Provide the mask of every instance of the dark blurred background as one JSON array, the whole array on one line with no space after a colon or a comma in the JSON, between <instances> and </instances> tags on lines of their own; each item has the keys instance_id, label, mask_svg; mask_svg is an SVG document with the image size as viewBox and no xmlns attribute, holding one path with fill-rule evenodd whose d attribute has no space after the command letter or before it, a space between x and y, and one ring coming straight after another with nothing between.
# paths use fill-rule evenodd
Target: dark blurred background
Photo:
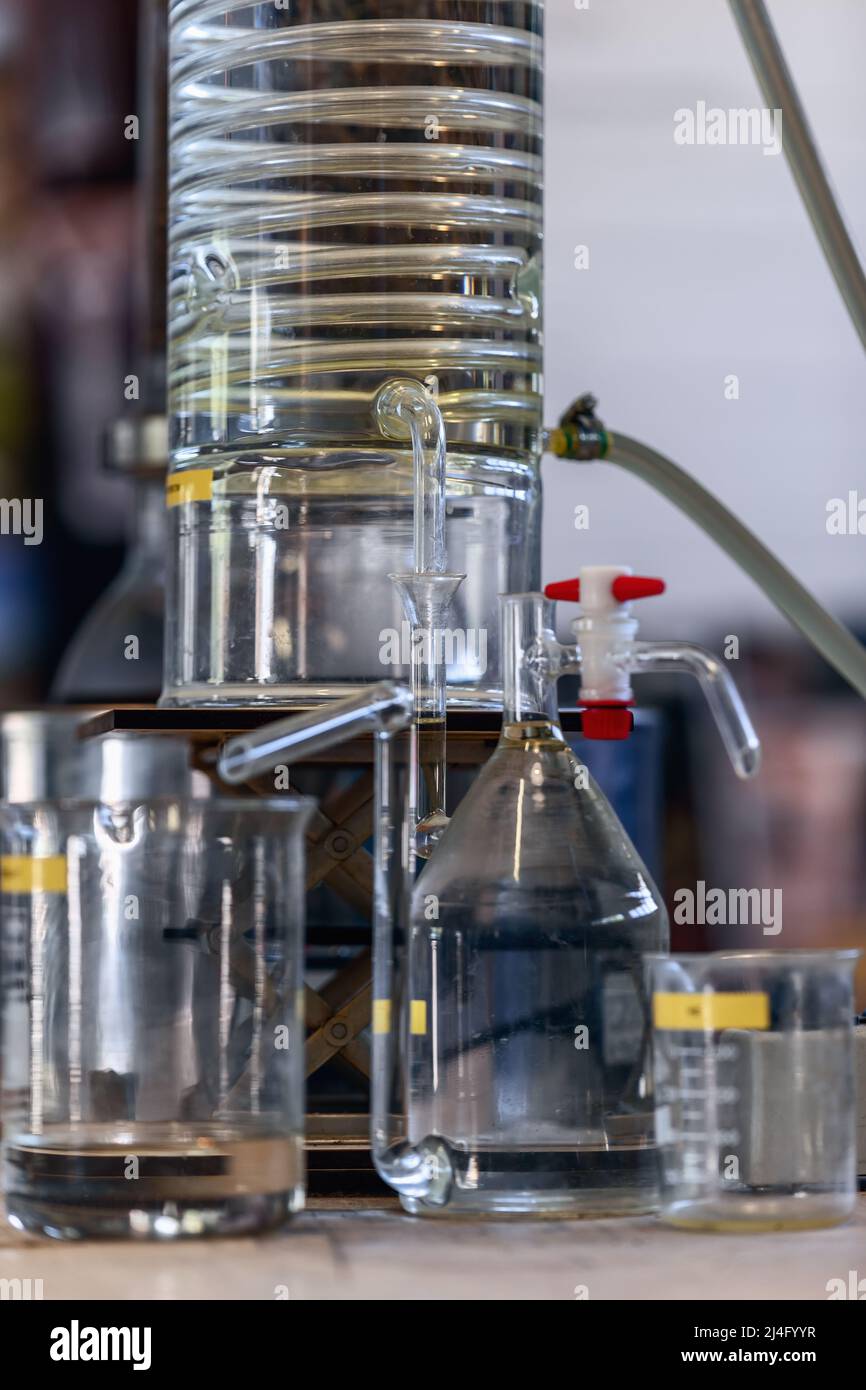
<instances>
[{"instance_id":1,"label":"dark blurred background","mask_svg":"<svg viewBox=\"0 0 866 1390\"><path fill-rule=\"evenodd\" d=\"M109 423L138 407L126 378L137 371L134 314L138 228L136 173L144 156L139 141L126 138L126 117L140 111L136 63L139 17L137 0L3 0L0 10L0 484L2 497L44 499L44 541L27 547L21 537L4 536L0 545L0 685L4 706L37 702L47 696L58 661L79 623L120 566L129 512L130 484L107 474L102 466L104 433Z\"/></svg>"}]
</instances>

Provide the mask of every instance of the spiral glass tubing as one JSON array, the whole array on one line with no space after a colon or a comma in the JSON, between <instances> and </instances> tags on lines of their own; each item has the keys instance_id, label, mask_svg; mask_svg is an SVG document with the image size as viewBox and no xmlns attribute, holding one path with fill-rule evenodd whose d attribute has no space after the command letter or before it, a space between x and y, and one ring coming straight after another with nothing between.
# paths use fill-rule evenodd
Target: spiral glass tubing
<instances>
[{"instance_id":1,"label":"spiral glass tubing","mask_svg":"<svg viewBox=\"0 0 866 1390\"><path fill-rule=\"evenodd\" d=\"M400 373L428 381L438 394L450 438L466 454L532 455L540 427L540 323L542 0L295 0L287 7L213 0L173 0L171 7L171 385L175 466L222 449L237 458L258 446L281 455L372 444L377 434L370 403L381 382Z\"/></svg>"}]
</instances>

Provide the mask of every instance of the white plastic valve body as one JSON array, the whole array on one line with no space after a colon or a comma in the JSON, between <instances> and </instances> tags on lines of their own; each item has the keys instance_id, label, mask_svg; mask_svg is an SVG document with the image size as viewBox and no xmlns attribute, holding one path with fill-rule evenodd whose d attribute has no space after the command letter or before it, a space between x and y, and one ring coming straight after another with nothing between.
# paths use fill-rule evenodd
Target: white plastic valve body
<instances>
[{"instance_id":1,"label":"white plastic valve body","mask_svg":"<svg viewBox=\"0 0 866 1390\"><path fill-rule=\"evenodd\" d=\"M580 573L580 614L574 622L573 630L581 655L581 674L580 703L632 703L633 697L630 676L629 650L638 630L638 620L632 616L630 603L618 601L613 592L614 581L621 576L631 576L633 572L629 566L585 566Z\"/></svg>"}]
</instances>

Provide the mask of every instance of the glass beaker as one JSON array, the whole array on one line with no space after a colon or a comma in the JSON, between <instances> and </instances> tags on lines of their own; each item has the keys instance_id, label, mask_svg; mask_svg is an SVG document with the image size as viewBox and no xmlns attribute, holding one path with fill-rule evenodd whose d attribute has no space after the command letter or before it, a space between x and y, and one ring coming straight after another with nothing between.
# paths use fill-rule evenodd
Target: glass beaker
<instances>
[{"instance_id":1,"label":"glass beaker","mask_svg":"<svg viewBox=\"0 0 866 1390\"><path fill-rule=\"evenodd\" d=\"M3 1090L4 1188L9 1219L17 1227L63 1238L111 1235L170 1237L249 1231L277 1223L303 1202L303 833L312 803L288 797L271 800L210 801L170 799L123 803L48 803L4 808L2 815L2 931L15 937L26 995L26 1026L5 1037L8 1061ZM4 1028L21 1017L20 1010L5 1009Z\"/></svg>"},{"instance_id":2,"label":"glass beaker","mask_svg":"<svg viewBox=\"0 0 866 1390\"><path fill-rule=\"evenodd\" d=\"M851 1214L856 1194L853 1052L853 971L860 954L857 950L769 950L647 957L652 991L656 1133L661 1165L662 1219L677 1226L716 1230L809 1228L836 1224Z\"/></svg>"},{"instance_id":3,"label":"glass beaker","mask_svg":"<svg viewBox=\"0 0 866 1390\"><path fill-rule=\"evenodd\" d=\"M79 731L92 712L79 709L49 709L11 711L0 716L0 795L4 802L24 803L56 799L83 799L99 796L102 762L101 744L96 740L78 738Z\"/></svg>"},{"instance_id":4,"label":"glass beaker","mask_svg":"<svg viewBox=\"0 0 866 1390\"><path fill-rule=\"evenodd\" d=\"M181 798L211 794L206 774L190 767L190 745L183 736L145 734L129 731L113 731L96 737L80 737L94 710L47 708L40 710L9 712L0 716L0 796L3 802L21 804L54 801L120 801L168 796Z\"/></svg>"},{"instance_id":5,"label":"glass beaker","mask_svg":"<svg viewBox=\"0 0 866 1390\"><path fill-rule=\"evenodd\" d=\"M110 802L168 796L178 798L210 795L210 786L206 774L190 767L190 747L186 738L115 731L99 737L78 737L92 711L47 709L36 711L11 712L0 717L0 793L5 803L102 800ZM28 992L25 965L21 947L21 929L13 911L10 930L0 934L0 1012L6 1013L5 1031L10 1038L27 1029ZM6 1057L0 1037L0 1079L10 1065L13 1077L21 1063Z\"/></svg>"},{"instance_id":6,"label":"glass beaker","mask_svg":"<svg viewBox=\"0 0 866 1390\"><path fill-rule=\"evenodd\" d=\"M401 633L403 614L387 575L411 570L413 469L410 446L383 437L373 410L378 391L395 375L424 383L438 401L447 427L448 564L468 577L457 600L453 626L467 637L449 661L449 682L469 694L499 685L495 651L487 669L481 645L495 642L497 594L537 585L540 565L542 130L542 0L326 0L260 0L172 0L170 7L170 274L169 372L172 462L168 496L171 529L164 703L307 701L383 677L382 633Z\"/></svg>"}]
</instances>

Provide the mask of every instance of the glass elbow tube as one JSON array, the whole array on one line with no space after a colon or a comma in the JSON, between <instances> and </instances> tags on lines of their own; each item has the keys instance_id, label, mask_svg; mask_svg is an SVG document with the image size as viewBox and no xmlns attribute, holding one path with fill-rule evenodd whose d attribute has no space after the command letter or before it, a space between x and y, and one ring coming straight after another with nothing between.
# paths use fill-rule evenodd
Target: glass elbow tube
<instances>
[{"instance_id":1,"label":"glass elbow tube","mask_svg":"<svg viewBox=\"0 0 866 1390\"><path fill-rule=\"evenodd\" d=\"M311 0L280 7L267 0L172 0L170 7L170 402L172 456L168 495L171 529L164 702L294 702L343 693L381 675L381 634L401 626L400 604L387 575L412 570L413 452L408 438L383 438L375 408L377 394L398 374L427 384L439 404L447 436L448 543L452 569L469 575L457 601L457 627L492 634L486 662L470 643L448 662L449 686L474 702L500 687L495 618L498 592L530 589L538 581L541 447L542 0L487 0L459 17L446 0L331 0L326 14Z\"/></svg>"},{"instance_id":2,"label":"glass elbow tube","mask_svg":"<svg viewBox=\"0 0 866 1390\"><path fill-rule=\"evenodd\" d=\"M388 382L376 397L375 412L382 433L391 438L411 440L413 460L413 544L414 574L442 574L445 570L447 553L445 536L447 447L445 424L438 406L427 388L409 378Z\"/></svg>"},{"instance_id":3,"label":"glass elbow tube","mask_svg":"<svg viewBox=\"0 0 866 1390\"><path fill-rule=\"evenodd\" d=\"M734 770L738 777L746 779L756 775L760 767L760 743L734 681L722 664L711 652L696 645L679 642L664 643L636 642L629 647L626 663L631 673L683 671L696 677L703 691Z\"/></svg>"}]
</instances>

